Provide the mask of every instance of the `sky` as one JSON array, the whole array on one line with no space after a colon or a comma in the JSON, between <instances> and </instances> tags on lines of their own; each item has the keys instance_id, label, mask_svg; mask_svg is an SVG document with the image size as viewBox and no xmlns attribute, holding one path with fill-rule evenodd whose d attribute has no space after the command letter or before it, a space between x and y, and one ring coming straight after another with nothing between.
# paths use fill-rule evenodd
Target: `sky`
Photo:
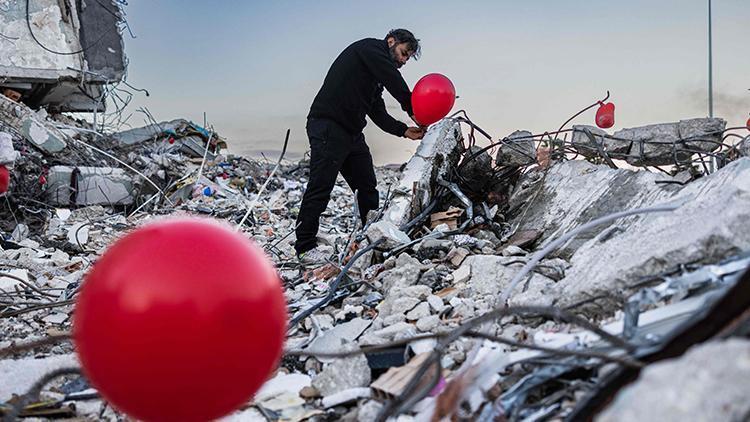
<instances>
[{"instance_id":1,"label":"sky","mask_svg":"<svg viewBox=\"0 0 750 422\"><path fill-rule=\"evenodd\" d=\"M370 2L335 0L307 1L262 1L130 0L124 10L135 39L124 32L126 54L129 60L128 83L148 90L151 96L137 95L129 107L133 127L145 124L143 115L134 110L146 106L158 121L183 117L202 124L204 111L211 126L228 141L230 153L253 155L265 150L271 159L280 150L287 127L291 129L289 158L308 150L305 122L308 109L334 59L348 44L366 37L382 38L392 28L409 28L422 42L422 57L400 68L410 88L425 74L439 72L452 79L459 97L453 111L464 109L474 122L498 139L522 128L537 133L556 130L565 120L609 91L616 108L615 126L610 130L708 116L707 0L631 0L624 2L535 0ZM747 0L714 0L713 5L713 52L714 116L726 118L730 126L743 126L750 112L750 5ZM376 164L406 162L418 143L388 135L369 122L364 132ZM383 94L390 114L405 122L410 122L387 92ZM593 125L595 109L578 117L573 123Z\"/></svg>"}]
</instances>

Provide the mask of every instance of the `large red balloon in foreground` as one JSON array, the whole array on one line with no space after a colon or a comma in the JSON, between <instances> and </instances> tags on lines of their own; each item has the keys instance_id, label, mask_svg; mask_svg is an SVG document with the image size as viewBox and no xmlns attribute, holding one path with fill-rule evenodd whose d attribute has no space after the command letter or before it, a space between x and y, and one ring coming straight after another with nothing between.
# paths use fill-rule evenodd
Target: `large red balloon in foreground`
<instances>
[{"instance_id":1,"label":"large red balloon in foreground","mask_svg":"<svg viewBox=\"0 0 750 422\"><path fill-rule=\"evenodd\" d=\"M10 179L9 170L4 165L0 165L0 194L3 194L7 192L9 187Z\"/></svg>"},{"instance_id":2,"label":"large red balloon in foreground","mask_svg":"<svg viewBox=\"0 0 750 422\"><path fill-rule=\"evenodd\" d=\"M286 307L280 282L273 267L260 248L227 227L208 220L184 218L148 224L123 237L108 249L85 279L74 313L74 342L86 377L113 406L135 418L148 421L206 421L225 415L248 401L271 374L279 361L286 330Z\"/></svg>"},{"instance_id":3,"label":"large red balloon in foreground","mask_svg":"<svg viewBox=\"0 0 750 422\"><path fill-rule=\"evenodd\" d=\"M416 84L412 92L412 106L415 119L422 125L429 125L434 123L445 117L450 111L454 105L456 94L455 89L451 81L442 74L433 73L424 76Z\"/></svg>"}]
</instances>

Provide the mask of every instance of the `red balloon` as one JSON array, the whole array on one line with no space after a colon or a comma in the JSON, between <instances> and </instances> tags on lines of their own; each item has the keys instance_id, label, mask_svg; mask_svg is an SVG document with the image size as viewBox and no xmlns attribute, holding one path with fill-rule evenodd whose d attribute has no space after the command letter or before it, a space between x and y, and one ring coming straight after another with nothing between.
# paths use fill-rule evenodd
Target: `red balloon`
<instances>
[{"instance_id":1,"label":"red balloon","mask_svg":"<svg viewBox=\"0 0 750 422\"><path fill-rule=\"evenodd\" d=\"M746 126L749 131L750 129L750 118L749 118L746 123Z\"/></svg>"},{"instance_id":2,"label":"red balloon","mask_svg":"<svg viewBox=\"0 0 750 422\"><path fill-rule=\"evenodd\" d=\"M444 75L436 73L431 73L421 78L415 86L412 92L412 106L415 119L422 125L430 125L444 118L451 110L455 102L456 94L455 89L451 81Z\"/></svg>"},{"instance_id":3,"label":"red balloon","mask_svg":"<svg viewBox=\"0 0 750 422\"><path fill-rule=\"evenodd\" d=\"M597 111L595 121L597 126L601 128L609 128L613 126L615 121L614 113L615 109L615 105L612 103L603 103L599 102L600 106Z\"/></svg>"},{"instance_id":4,"label":"red balloon","mask_svg":"<svg viewBox=\"0 0 750 422\"><path fill-rule=\"evenodd\" d=\"M10 179L10 175L8 170L4 165L0 165L0 194L3 194L7 192L9 187Z\"/></svg>"},{"instance_id":5,"label":"red balloon","mask_svg":"<svg viewBox=\"0 0 750 422\"><path fill-rule=\"evenodd\" d=\"M248 401L273 372L279 362L285 337L287 312L280 281L272 265L259 247L229 228L209 220L190 218L181 218L148 224L123 237L110 247L85 277L74 313L73 337L84 374L109 403L134 418L147 421L208 421L229 413Z\"/></svg>"}]
</instances>

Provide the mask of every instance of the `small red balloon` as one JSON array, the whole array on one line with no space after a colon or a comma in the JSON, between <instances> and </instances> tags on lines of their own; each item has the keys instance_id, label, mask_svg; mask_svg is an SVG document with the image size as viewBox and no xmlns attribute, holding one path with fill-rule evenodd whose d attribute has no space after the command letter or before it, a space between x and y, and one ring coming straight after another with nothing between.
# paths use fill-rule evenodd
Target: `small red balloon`
<instances>
[{"instance_id":1,"label":"small red balloon","mask_svg":"<svg viewBox=\"0 0 750 422\"><path fill-rule=\"evenodd\" d=\"M599 102L600 106L596 113L595 121L597 126L601 128L609 128L613 126L615 121L614 113L615 109L615 105L612 103L603 103Z\"/></svg>"},{"instance_id":2,"label":"small red balloon","mask_svg":"<svg viewBox=\"0 0 750 422\"><path fill-rule=\"evenodd\" d=\"M147 421L207 421L229 413L247 402L269 377L279 361L285 336L287 311L280 281L272 265L261 249L243 236L216 222L201 219L181 218L148 224L123 237L109 248L85 278L75 309L73 325L74 342L85 375L109 403L134 418Z\"/></svg>"},{"instance_id":3,"label":"small red balloon","mask_svg":"<svg viewBox=\"0 0 750 422\"><path fill-rule=\"evenodd\" d=\"M415 119L422 125L430 125L444 118L450 111L455 103L456 93L455 88L451 81L444 75L436 73L431 73L421 78L416 84L412 93L412 106Z\"/></svg>"},{"instance_id":4,"label":"small red balloon","mask_svg":"<svg viewBox=\"0 0 750 422\"><path fill-rule=\"evenodd\" d=\"M10 180L10 176L9 171L4 165L0 165L0 194L3 194L7 192L9 187Z\"/></svg>"},{"instance_id":5,"label":"small red balloon","mask_svg":"<svg viewBox=\"0 0 750 422\"><path fill-rule=\"evenodd\" d=\"M749 131L750 129L750 119L749 117L746 123L746 126Z\"/></svg>"}]
</instances>

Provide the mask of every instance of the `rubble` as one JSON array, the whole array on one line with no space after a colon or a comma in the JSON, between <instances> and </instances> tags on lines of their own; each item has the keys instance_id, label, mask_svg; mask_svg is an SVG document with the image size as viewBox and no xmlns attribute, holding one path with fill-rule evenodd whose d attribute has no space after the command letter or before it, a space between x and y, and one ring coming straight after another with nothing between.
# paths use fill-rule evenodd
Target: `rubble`
<instances>
[{"instance_id":1,"label":"rubble","mask_svg":"<svg viewBox=\"0 0 750 422\"><path fill-rule=\"evenodd\" d=\"M425 420L433 419L480 420L645 418L635 403L654 401L666 420L676 415L745 416L742 370L747 333L725 321L701 325L702 318L727 319L746 325L747 296L740 278L750 265L750 223L748 138L728 146L724 120L702 118L624 129L613 134L584 124L542 136L521 130L486 146L477 145L473 132L485 133L465 117L450 117L432 126L407 165L376 168L381 204L363 227L354 205L354 195L340 178L320 222L322 241L332 260L312 267L297 262L293 248L295 220L309 175L308 161L279 159L278 164L227 154L227 144L214 128L179 119L158 122L150 116L145 126L115 131L59 113L77 99L64 100L48 111L29 101L26 90L13 81L21 98L0 97L0 163L10 168L12 183L0 209L0 373L0 410L4 415L42 374L57 367L77 365L69 337L77 293L85 274L115 239L142 223L172 215L199 215L226 220L264 249L277 268L284 287L290 318L285 354L279 368L251 402L225 420L272 417L280 419ZM44 411L80 418L118 420L124 417L108 407L80 374L68 373L44 386L41 397L22 412L38 411L40 403L55 402ZM625 211L633 213L580 233L558 248L547 248L564 235L602 218ZM716 171L701 169L704 155L722 159ZM33 14L59 12L59 6L43 3ZM657 213L640 214L644 208L670 205ZM630 387L624 385L641 371L642 378ZM473 129L466 139L461 129L466 123ZM658 173L646 167L673 166ZM671 392L668 401L653 391ZM624 162L640 168L617 168ZM718 353L733 359L710 359Z\"/></svg>"}]
</instances>

